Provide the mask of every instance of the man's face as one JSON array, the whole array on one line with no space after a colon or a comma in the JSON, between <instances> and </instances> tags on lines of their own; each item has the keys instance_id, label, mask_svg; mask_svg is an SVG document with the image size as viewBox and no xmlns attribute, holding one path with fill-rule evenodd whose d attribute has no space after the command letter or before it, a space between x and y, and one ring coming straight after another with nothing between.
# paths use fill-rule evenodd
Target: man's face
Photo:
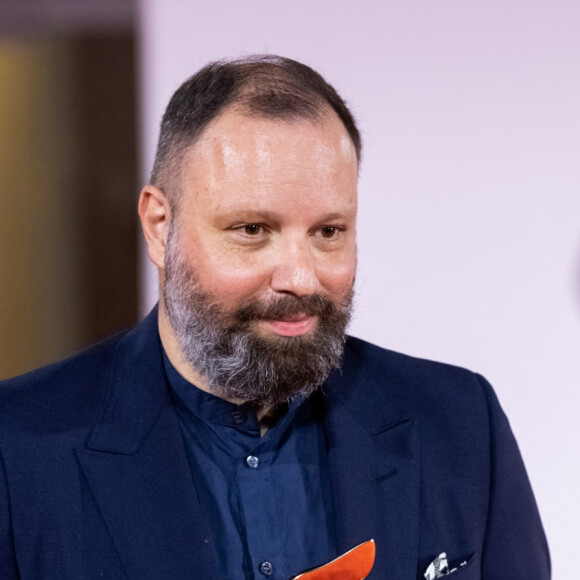
<instances>
[{"instance_id":1,"label":"man's face","mask_svg":"<svg viewBox=\"0 0 580 580\"><path fill-rule=\"evenodd\" d=\"M230 110L215 119L185 158L180 210L172 228L165 261L164 303L183 352L194 366L202 366L211 349L206 343L198 354L187 353L204 342L220 343L212 356L227 355L222 347L226 338L243 336L252 343L246 358L274 357L271 363L279 381L301 382L300 371L306 356L315 358L325 346L333 351L322 372L306 374L305 383L321 382L338 360L348 316L356 265L355 232L358 164L352 143L336 114L328 112L319 122L300 120L285 122L248 117ZM270 404L304 391L304 385L286 385L278 395L267 395L268 386L258 387L262 394L243 397L247 384L236 391L237 398ZM235 339L225 349L232 358L241 347ZM230 373L218 373L210 382L223 382ZM211 368L196 368L203 376L211 375ZM214 337L199 337L208 326ZM292 376L282 376L290 367L295 367ZM212 385L219 393L224 394L223 385Z\"/></svg>"}]
</instances>

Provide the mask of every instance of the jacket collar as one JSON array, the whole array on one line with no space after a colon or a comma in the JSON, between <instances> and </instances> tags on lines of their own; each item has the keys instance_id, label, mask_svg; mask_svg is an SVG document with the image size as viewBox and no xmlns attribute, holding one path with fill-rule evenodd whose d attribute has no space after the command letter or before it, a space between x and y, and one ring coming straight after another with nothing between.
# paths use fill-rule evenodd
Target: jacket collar
<instances>
[{"instance_id":1,"label":"jacket collar","mask_svg":"<svg viewBox=\"0 0 580 580\"><path fill-rule=\"evenodd\" d=\"M109 381L108 393L103 414L89 438L88 447L93 450L128 455L133 455L137 453L169 398L169 394L162 362L162 350L157 326L158 316L156 307L142 322L121 338L116 348Z\"/></svg>"}]
</instances>

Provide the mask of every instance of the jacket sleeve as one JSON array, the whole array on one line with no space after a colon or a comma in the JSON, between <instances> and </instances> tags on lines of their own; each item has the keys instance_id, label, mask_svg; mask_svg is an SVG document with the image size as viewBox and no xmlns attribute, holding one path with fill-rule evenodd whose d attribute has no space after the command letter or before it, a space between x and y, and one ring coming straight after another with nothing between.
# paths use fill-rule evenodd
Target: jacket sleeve
<instances>
[{"instance_id":1,"label":"jacket sleeve","mask_svg":"<svg viewBox=\"0 0 580 580\"><path fill-rule=\"evenodd\" d=\"M550 580L550 561L547 543L534 497L521 455L507 419L492 388L486 380L478 375L488 406L490 429L491 472L490 499L485 542L482 557L482 577L500 580L512 580L518 578L529 580Z\"/></svg>"},{"instance_id":2,"label":"jacket sleeve","mask_svg":"<svg viewBox=\"0 0 580 580\"><path fill-rule=\"evenodd\" d=\"M19 577L17 570L12 531L8 490L3 457L0 451L0 577L4 580L17 580Z\"/></svg>"}]
</instances>

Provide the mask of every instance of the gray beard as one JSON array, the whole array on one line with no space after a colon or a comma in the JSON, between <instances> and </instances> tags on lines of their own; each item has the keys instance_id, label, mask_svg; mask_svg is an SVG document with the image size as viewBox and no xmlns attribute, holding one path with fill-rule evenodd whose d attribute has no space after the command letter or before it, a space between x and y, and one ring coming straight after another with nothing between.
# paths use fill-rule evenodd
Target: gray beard
<instances>
[{"instance_id":1,"label":"gray beard","mask_svg":"<svg viewBox=\"0 0 580 580\"><path fill-rule=\"evenodd\" d=\"M332 370L339 367L352 308L352 291L340 305L323 295L300 296L286 295L267 303L257 300L246 302L232 312L227 312L207 293L201 289L194 271L185 264L178 247L176 231L171 229L166 249L165 276L162 292L163 304L183 355L192 368L202 376L212 393L229 400L238 400L257 406L269 406L289 402L296 398L309 396L323 383ZM312 334L290 337L276 335L267 337L261 336L252 330L252 323L261 320L275 320L300 313L317 317L317 328Z\"/></svg>"}]
</instances>

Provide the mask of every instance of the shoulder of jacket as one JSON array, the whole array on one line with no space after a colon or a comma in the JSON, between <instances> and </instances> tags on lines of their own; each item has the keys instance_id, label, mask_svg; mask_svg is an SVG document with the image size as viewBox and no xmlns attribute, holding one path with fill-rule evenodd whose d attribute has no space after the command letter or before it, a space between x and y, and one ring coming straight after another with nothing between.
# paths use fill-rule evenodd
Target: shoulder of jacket
<instances>
[{"instance_id":1,"label":"shoulder of jacket","mask_svg":"<svg viewBox=\"0 0 580 580\"><path fill-rule=\"evenodd\" d=\"M0 382L0 446L5 438L10 438L19 431L65 428L75 418L87 413L93 416L95 408L99 407L107 389L108 379L116 346L125 333L118 333L66 359Z\"/></svg>"},{"instance_id":2,"label":"shoulder of jacket","mask_svg":"<svg viewBox=\"0 0 580 580\"><path fill-rule=\"evenodd\" d=\"M487 382L477 374L463 367L411 356L383 348L355 337L349 337L346 344L341 374L345 384L345 389L360 389L362 396L369 397L380 405L395 402L408 410L410 414L424 416L437 411L446 414L452 410L469 414L473 410L484 410L487 406L484 389L492 389Z\"/></svg>"}]
</instances>

